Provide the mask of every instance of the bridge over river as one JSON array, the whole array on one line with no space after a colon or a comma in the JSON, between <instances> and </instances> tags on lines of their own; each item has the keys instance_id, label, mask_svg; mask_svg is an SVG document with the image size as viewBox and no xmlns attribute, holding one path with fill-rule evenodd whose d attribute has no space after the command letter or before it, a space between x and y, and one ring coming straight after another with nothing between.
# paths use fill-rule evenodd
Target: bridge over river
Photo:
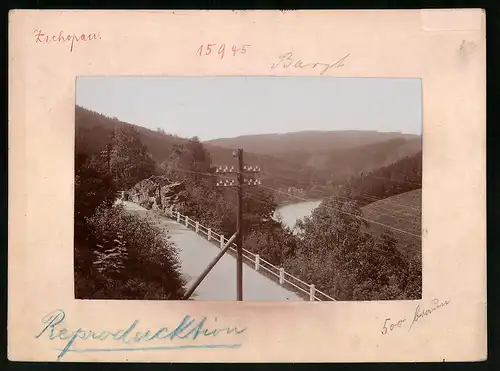
<instances>
[{"instance_id":1,"label":"bridge over river","mask_svg":"<svg viewBox=\"0 0 500 371\"><path fill-rule=\"evenodd\" d=\"M127 211L142 216L149 216L155 219L160 227L166 231L178 248L182 274L188 282L187 286L190 286L220 251L218 247L182 224L166 217L161 216L134 203L126 201L121 201ZM192 297L195 300L211 300L215 301L224 300L236 301L236 259L231 255L225 254L197 288ZM250 267L243 264L243 301L282 301L286 300L303 301L301 297L261 274Z\"/></svg>"}]
</instances>

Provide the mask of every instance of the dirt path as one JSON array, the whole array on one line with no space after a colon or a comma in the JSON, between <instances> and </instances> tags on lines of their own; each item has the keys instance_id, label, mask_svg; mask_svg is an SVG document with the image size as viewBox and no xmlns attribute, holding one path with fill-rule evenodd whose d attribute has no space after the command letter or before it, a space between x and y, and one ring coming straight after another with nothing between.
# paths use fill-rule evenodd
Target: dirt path
<instances>
[{"instance_id":1,"label":"dirt path","mask_svg":"<svg viewBox=\"0 0 500 371\"><path fill-rule=\"evenodd\" d=\"M173 241L177 245L182 266L182 273L188 281L188 288L220 251L218 247L184 226L168 218L157 215L153 212L131 202L123 202L126 210L141 215L154 217L161 227L167 230ZM193 300L236 300L236 261L232 256L225 254L196 290L193 296ZM282 301L286 300L303 301L298 295L285 289L281 286L265 277L244 264L243 277L243 301Z\"/></svg>"}]
</instances>

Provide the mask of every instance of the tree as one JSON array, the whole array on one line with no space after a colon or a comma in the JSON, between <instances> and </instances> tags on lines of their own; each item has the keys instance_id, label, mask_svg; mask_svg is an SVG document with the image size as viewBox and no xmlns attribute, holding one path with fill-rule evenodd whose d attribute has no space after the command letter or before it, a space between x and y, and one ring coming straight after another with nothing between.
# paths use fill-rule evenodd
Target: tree
<instances>
[{"instance_id":1,"label":"tree","mask_svg":"<svg viewBox=\"0 0 500 371\"><path fill-rule=\"evenodd\" d=\"M334 251L342 249L352 249L367 238L367 231L368 225L366 221L359 217L362 215L361 211L354 201L349 201L337 199L333 197L324 200L313 212L310 216L298 221L296 225L299 232L299 236L303 242L304 247L313 251L319 249L328 249Z\"/></svg>"},{"instance_id":2,"label":"tree","mask_svg":"<svg viewBox=\"0 0 500 371\"><path fill-rule=\"evenodd\" d=\"M115 131L112 139L110 155L110 166L115 182L120 189L128 189L143 179L147 178L155 173L156 164L147 150L147 147L141 142L139 131L133 127L129 126Z\"/></svg>"},{"instance_id":3,"label":"tree","mask_svg":"<svg viewBox=\"0 0 500 371\"><path fill-rule=\"evenodd\" d=\"M274 195L268 191L260 188L244 187L243 190L243 213L244 219L243 223L244 233L247 234L255 230L271 230L276 228L276 222L273 218L278 204L275 202Z\"/></svg>"},{"instance_id":4,"label":"tree","mask_svg":"<svg viewBox=\"0 0 500 371\"><path fill-rule=\"evenodd\" d=\"M170 178L178 180L184 180L197 185L204 183L207 178L207 173L211 173L211 159L209 154L197 137L193 137L183 144L174 144L173 149L170 155L162 164L162 169Z\"/></svg>"},{"instance_id":5,"label":"tree","mask_svg":"<svg viewBox=\"0 0 500 371\"><path fill-rule=\"evenodd\" d=\"M348 197L357 200L361 206L369 204L373 202L377 199L382 199L421 188L422 170L422 151L417 154L403 158L393 164L379 168L370 172L362 173L358 176L354 176L343 184L335 193L339 197Z\"/></svg>"},{"instance_id":6,"label":"tree","mask_svg":"<svg viewBox=\"0 0 500 371\"><path fill-rule=\"evenodd\" d=\"M116 192L116 188L110 176L103 170L101 166L86 155L77 154L75 161L75 222L82 222L93 214L97 207L103 204L111 206L114 201Z\"/></svg>"},{"instance_id":7,"label":"tree","mask_svg":"<svg viewBox=\"0 0 500 371\"><path fill-rule=\"evenodd\" d=\"M299 246L294 257L288 260L285 265L288 270L305 280L315 283L317 287L339 300L393 300L418 298L421 291L421 274L416 266L406 260L396 247L398 240L388 231L379 237L374 237L369 224L360 218L361 212L355 201L345 201L332 198L326 200L307 217L297 223L298 228Z\"/></svg>"},{"instance_id":8,"label":"tree","mask_svg":"<svg viewBox=\"0 0 500 371\"><path fill-rule=\"evenodd\" d=\"M90 247L92 244L92 228L88 225L87 221L95 212L100 207L111 207L114 202L116 193L116 188L109 174L104 170L104 166L99 162L99 158L91 158L78 152L75 158L75 182L74 187L75 191L74 218L74 241L75 247L74 251L75 279L75 285L79 291L92 291L93 287L87 278L91 275L92 265L94 258L92 249Z\"/></svg>"},{"instance_id":9,"label":"tree","mask_svg":"<svg viewBox=\"0 0 500 371\"><path fill-rule=\"evenodd\" d=\"M266 228L252 230L246 237L244 244L245 248L259 255L265 260L277 266L281 266L287 261L294 258L297 250L297 246L298 242L292 231L282 223L279 219L267 224Z\"/></svg>"}]
</instances>

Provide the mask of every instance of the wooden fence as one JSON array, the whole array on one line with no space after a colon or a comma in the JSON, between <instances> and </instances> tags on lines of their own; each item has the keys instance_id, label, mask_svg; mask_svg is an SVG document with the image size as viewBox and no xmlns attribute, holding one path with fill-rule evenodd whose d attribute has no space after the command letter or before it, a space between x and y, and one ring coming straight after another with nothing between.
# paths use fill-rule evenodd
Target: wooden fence
<instances>
[{"instance_id":1,"label":"wooden fence","mask_svg":"<svg viewBox=\"0 0 500 371\"><path fill-rule=\"evenodd\" d=\"M245 262L255 270L266 274L265 275L276 281L281 285L289 285L308 297L310 301L333 301L336 300L314 287L314 284L309 284L299 279L288 273L281 267L277 267L263 259L258 255L243 248L243 258ZM184 215L177 212L172 207L165 210L166 215L179 223L184 225L189 228L193 229L196 233L203 236L209 241L216 244L222 249L228 240L222 235L217 233ZM229 248L234 253L236 253L236 243Z\"/></svg>"}]
</instances>

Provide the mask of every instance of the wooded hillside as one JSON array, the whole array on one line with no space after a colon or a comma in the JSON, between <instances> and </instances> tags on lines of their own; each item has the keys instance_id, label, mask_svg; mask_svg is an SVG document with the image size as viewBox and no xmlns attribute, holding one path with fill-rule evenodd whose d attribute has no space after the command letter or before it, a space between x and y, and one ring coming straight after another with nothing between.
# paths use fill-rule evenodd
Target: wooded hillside
<instances>
[{"instance_id":1,"label":"wooded hillside","mask_svg":"<svg viewBox=\"0 0 500 371\"><path fill-rule=\"evenodd\" d=\"M241 136L233 138L222 138L208 141L204 143L227 148L242 148L247 151L257 153L273 155L281 155L290 153L291 150L305 154L312 153L326 153L330 151L332 147L340 150L344 150L394 139L415 139L420 137L407 134L385 132L367 131L302 131L282 134L271 134L251 135Z\"/></svg>"},{"instance_id":2,"label":"wooded hillside","mask_svg":"<svg viewBox=\"0 0 500 371\"><path fill-rule=\"evenodd\" d=\"M234 164L233 149L240 145L245 151L245 163L259 166L262 170L260 177L263 184L284 191L277 202L289 200L283 193L294 193L293 189L304 198L315 198L333 194L336 187L351 178L395 162L406 156L412 155L421 150L421 138L417 136L395 133L361 132L304 132L284 134L252 136L217 140L202 143L208 152L214 164ZM138 130L141 140L157 163L162 163L172 152L174 145L181 145L187 143L188 138L182 138L160 131L151 130L119 121L77 106L75 114L76 124L76 149L78 153L95 154L102 150L116 128L133 126Z\"/></svg>"},{"instance_id":3,"label":"wooded hillside","mask_svg":"<svg viewBox=\"0 0 500 371\"><path fill-rule=\"evenodd\" d=\"M382 167L366 174L353 178L341 185L335 193L336 197L347 197L357 201L363 206L379 200L421 188L422 170L422 153L420 152L412 156L406 157L390 165Z\"/></svg>"}]
</instances>

